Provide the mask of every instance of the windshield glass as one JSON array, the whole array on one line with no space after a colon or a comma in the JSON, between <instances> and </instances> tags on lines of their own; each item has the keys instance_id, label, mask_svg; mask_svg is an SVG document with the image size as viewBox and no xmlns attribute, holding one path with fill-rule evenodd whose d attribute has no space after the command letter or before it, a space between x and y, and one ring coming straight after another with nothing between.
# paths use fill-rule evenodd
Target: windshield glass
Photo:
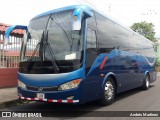
<instances>
[{"instance_id":1,"label":"windshield glass","mask_svg":"<svg viewBox=\"0 0 160 120\"><path fill-rule=\"evenodd\" d=\"M82 30L78 31L77 35L79 39L73 39L72 36L72 23L73 11L71 10L69 11L64 11L55 13L51 15L38 18L32 20L29 25L28 28L28 32L25 37L24 43L22 44L20 65L19 68L19 72L25 73L36 74L44 74L63 73L72 71L80 68L82 64L83 52L82 53L83 47L83 34Z\"/></svg>"}]
</instances>

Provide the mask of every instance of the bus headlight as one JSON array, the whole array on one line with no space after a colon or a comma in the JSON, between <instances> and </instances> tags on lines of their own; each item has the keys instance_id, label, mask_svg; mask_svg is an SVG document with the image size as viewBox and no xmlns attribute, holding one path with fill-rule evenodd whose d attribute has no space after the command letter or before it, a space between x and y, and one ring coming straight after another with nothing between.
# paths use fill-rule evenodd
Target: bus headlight
<instances>
[{"instance_id":1,"label":"bus headlight","mask_svg":"<svg viewBox=\"0 0 160 120\"><path fill-rule=\"evenodd\" d=\"M63 84L59 86L58 90L65 90L72 89L78 87L78 86L80 83L82 79L77 79L72 81L71 81Z\"/></svg>"},{"instance_id":2,"label":"bus headlight","mask_svg":"<svg viewBox=\"0 0 160 120\"><path fill-rule=\"evenodd\" d=\"M19 80L18 81L18 86L24 89L26 89L26 85L22 82Z\"/></svg>"}]
</instances>

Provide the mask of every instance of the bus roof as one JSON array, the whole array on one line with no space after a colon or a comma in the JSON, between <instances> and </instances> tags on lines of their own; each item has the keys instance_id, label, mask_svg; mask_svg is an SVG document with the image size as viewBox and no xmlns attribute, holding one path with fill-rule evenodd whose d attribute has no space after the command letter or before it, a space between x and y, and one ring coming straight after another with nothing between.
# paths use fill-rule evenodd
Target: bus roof
<instances>
[{"instance_id":1,"label":"bus roof","mask_svg":"<svg viewBox=\"0 0 160 120\"><path fill-rule=\"evenodd\" d=\"M108 15L103 13L98 10L86 5L72 5L74 6L69 6L63 7L56 9L51 10L40 14L31 19L32 20L43 16L50 15L50 14L62 11L76 9L77 8L81 8L91 11L89 10L94 10L96 12L100 14L108 19L109 19L117 24L131 32L135 33L134 34L139 36L143 38L144 39L148 40L149 42L154 43L138 33L127 27L123 24L115 20L115 19Z\"/></svg>"},{"instance_id":2,"label":"bus roof","mask_svg":"<svg viewBox=\"0 0 160 120\"><path fill-rule=\"evenodd\" d=\"M94 10L90 7L85 5L72 5L74 6L69 6L56 9L45 12L38 15L31 19L31 20L34 19L44 16L57 12L68 10L79 8L82 8L88 10Z\"/></svg>"}]
</instances>

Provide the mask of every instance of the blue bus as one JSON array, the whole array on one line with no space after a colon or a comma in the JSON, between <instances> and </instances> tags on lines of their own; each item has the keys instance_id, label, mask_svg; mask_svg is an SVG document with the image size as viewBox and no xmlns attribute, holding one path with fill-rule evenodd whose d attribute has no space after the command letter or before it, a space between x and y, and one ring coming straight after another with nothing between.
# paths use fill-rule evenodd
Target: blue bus
<instances>
[{"instance_id":1,"label":"blue bus","mask_svg":"<svg viewBox=\"0 0 160 120\"><path fill-rule=\"evenodd\" d=\"M11 31L15 29L25 29L26 33L24 36L24 40L21 47L19 68L18 75L18 95L20 99L28 100L52 102L79 104L95 100L99 100L101 104L106 105L113 103L116 94L122 92L139 87L148 90L150 83L156 80L155 64L156 60L153 44L150 40L147 39L118 23L108 16L106 16L90 7L81 5L71 6L57 9L35 16L29 23L28 27L19 25L10 27L6 32L6 39L5 44L7 44Z\"/></svg>"}]
</instances>

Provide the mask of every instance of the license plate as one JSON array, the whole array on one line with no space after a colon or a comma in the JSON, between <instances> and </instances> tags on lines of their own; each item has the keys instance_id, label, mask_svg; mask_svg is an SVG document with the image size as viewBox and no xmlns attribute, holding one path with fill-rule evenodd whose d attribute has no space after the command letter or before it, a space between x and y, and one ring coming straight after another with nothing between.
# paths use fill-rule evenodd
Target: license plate
<instances>
[{"instance_id":1,"label":"license plate","mask_svg":"<svg viewBox=\"0 0 160 120\"><path fill-rule=\"evenodd\" d=\"M42 99L46 98L45 97L44 93L37 93L37 98Z\"/></svg>"}]
</instances>

